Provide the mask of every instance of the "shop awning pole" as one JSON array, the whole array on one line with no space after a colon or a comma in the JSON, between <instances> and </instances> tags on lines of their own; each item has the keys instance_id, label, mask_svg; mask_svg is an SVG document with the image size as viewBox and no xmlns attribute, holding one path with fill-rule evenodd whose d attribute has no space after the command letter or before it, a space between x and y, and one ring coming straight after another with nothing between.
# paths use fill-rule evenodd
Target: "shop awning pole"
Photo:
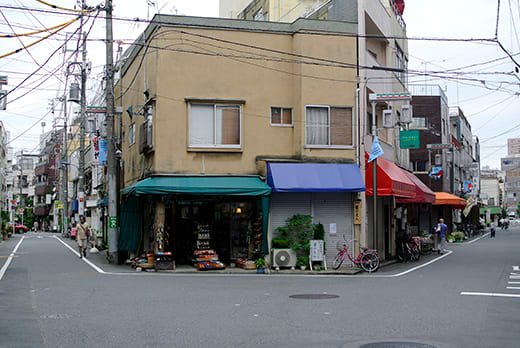
<instances>
[{"instance_id":1,"label":"shop awning pole","mask_svg":"<svg viewBox=\"0 0 520 348\"><path fill-rule=\"evenodd\" d=\"M377 157L373 161L373 219L374 249L377 250L378 245L377 222ZM372 116L372 127L373 141L375 141L377 134L377 123L376 106L376 102L372 100L371 104Z\"/></svg>"}]
</instances>

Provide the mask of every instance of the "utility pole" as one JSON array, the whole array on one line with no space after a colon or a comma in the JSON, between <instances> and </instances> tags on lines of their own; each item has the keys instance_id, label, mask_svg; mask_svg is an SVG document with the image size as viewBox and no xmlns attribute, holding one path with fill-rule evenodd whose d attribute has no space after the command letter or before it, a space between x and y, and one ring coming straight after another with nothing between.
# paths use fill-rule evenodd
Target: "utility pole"
<instances>
[{"instance_id":1,"label":"utility pole","mask_svg":"<svg viewBox=\"0 0 520 348\"><path fill-rule=\"evenodd\" d=\"M19 189L20 187L20 211L19 209L21 216L21 223L23 226L23 214L24 204L22 187L23 185L23 149L21 151L19 167L20 165Z\"/></svg>"},{"instance_id":2,"label":"utility pole","mask_svg":"<svg viewBox=\"0 0 520 348\"><path fill-rule=\"evenodd\" d=\"M63 139L61 151L61 196L60 200L63 206L62 229L62 235L66 235L68 228L68 168L65 164L67 161L67 99L64 95L61 100L63 102L64 110L64 116Z\"/></svg>"},{"instance_id":3,"label":"utility pole","mask_svg":"<svg viewBox=\"0 0 520 348\"><path fill-rule=\"evenodd\" d=\"M109 248L109 261L116 264L120 263L119 257L118 242L119 233L118 224L118 203L119 199L118 195L117 174L117 163L115 147L114 120L114 97L113 78L114 74L113 67L113 44L112 21L112 0L105 0L106 20L106 104L107 108L106 117L106 122L107 126L106 131L107 136L108 194L109 236L108 234Z\"/></svg>"},{"instance_id":4,"label":"utility pole","mask_svg":"<svg viewBox=\"0 0 520 348\"><path fill-rule=\"evenodd\" d=\"M81 15L81 24L80 35L82 35L82 52L81 75L81 98L80 102L81 106L80 123L79 165L79 205L79 215L83 215L85 207L84 196L84 189L85 185L84 181L85 167L85 145L84 141L85 135L86 109L86 53L86 35L83 31L84 15ZM86 1L82 0L82 9L86 9Z\"/></svg>"}]
</instances>

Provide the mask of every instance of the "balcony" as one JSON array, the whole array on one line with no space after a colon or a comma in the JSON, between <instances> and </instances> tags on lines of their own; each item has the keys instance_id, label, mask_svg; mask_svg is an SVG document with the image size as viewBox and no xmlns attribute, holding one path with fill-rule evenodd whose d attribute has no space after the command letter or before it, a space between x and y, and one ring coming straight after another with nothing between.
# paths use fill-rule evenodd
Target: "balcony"
<instances>
[{"instance_id":1,"label":"balcony","mask_svg":"<svg viewBox=\"0 0 520 348\"><path fill-rule=\"evenodd\" d=\"M35 186L35 194L40 196L45 194L49 191L52 190L52 185L47 182L40 182L42 183L37 183Z\"/></svg>"},{"instance_id":2,"label":"balcony","mask_svg":"<svg viewBox=\"0 0 520 348\"><path fill-rule=\"evenodd\" d=\"M49 214L50 210L50 206L41 203L37 203L34 207L34 214L37 216L45 216Z\"/></svg>"},{"instance_id":3,"label":"balcony","mask_svg":"<svg viewBox=\"0 0 520 348\"><path fill-rule=\"evenodd\" d=\"M48 162L40 162L35 166L35 170L34 171L35 175L41 175L48 174L50 171Z\"/></svg>"},{"instance_id":4,"label":"balcony","mask_svg":"<svg viewBox=\"0 0 520 348\"><path fill-rule=\"evenodd\" d=\"M439 85L418 84L414 84L412 85L408 85L408 89L412 96L440 96L443 101L447 104L448 104L448 99L444 91Z\"/></svg>"},{"instance_id":5,"label":"balcony","mask_svg":"<svg viewBox=\"0 0 520 348\"><path fill-rule=\"evenodd\" d=\"M392 80L393 75L389 71L368 69L366 73L367 79L367 87L375 93L388 93L392 92ZM372 67L382 67L373 55L367 51L366 53L366 58L367 66Z\"/></svg>"}]
</instances>

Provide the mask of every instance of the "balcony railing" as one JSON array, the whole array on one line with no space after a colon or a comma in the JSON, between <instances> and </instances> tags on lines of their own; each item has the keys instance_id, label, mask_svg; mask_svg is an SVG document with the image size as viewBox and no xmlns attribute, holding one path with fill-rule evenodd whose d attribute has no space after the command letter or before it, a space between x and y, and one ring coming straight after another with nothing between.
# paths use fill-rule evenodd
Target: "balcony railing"
<instances>
[{"instance_id":1,"label":"balcony railing","mask_svg":"<svg viewBox=\"0 0 520 348\"><path fill-rule=\"evenodd\" d=\"M414 96L440 96L447 105L448 103L448 99L444 91L439 85L419 84L411 84L413 85L408 85L408 89L410 93Z\"/></svg>"},{"instance_id":2,"label":"balcony railing","mask_svg":"<svg viewBox=\"0 0 520 348\"><path fill-rule=\"evenodd\" d=\"M402 16L402 14L399 10L395 1L396 0L389 0L390 4L391 7L395 15L398 22L403 30L406 30L406 24Z\"/></svg>"}]
</instances>

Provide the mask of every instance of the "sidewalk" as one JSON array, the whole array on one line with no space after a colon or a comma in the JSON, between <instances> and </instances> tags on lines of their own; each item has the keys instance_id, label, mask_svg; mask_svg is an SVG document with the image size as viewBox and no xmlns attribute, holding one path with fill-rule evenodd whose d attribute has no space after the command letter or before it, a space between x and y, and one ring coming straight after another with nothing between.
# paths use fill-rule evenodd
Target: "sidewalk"
<instances>
[{"instance_id":1,"label":"sidewalk","mask_svg":"<svg viewBox=\"0 0 520 348\"><path fill-rule=\"evenodd\" d=\"M282 269L278 271L270 269L265 270L266 274L279 275L346 275L355 275L360 273L364 273L360 268L355 267L342 267L338 270L334 270L328 266L328 270L317 271L294 269ZM98 253L94 254L87 252L87 259L105 272L110 273L140 273L127 264L117 265L108 263L107 250L103 250ZM199 271L194 267L190 265L177 265L175 271L158 271L158 273L183 274L197 274L201 275L208 274L232 274L251 275L256 274L256 269L250 270L246 270L241 268L228 266L226 269L222 270ZM416 262L410 262L400 263L395 260L389 260L382 262L380 270L371 274L386 274L398 272L422 265L438 257L437 253L432 253L428 255L422 255L420 260ZM59 234L55 236L72 248L77 251L77 246L74 240L61 237ZM144 270L143 268L142 273L152 273L156 270ZM79 257L75 254L74 257Z\"/></svg>"}]
</instances>

